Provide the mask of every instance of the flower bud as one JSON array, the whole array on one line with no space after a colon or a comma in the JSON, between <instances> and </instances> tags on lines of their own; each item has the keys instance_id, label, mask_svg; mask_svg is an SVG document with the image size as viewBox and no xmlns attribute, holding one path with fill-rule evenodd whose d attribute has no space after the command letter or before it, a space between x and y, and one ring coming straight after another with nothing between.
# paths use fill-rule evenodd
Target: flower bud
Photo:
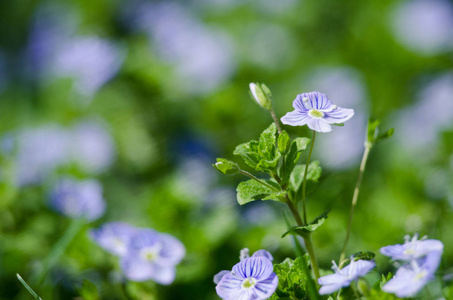
<instances>
[{"instance_id":1,"label":"flower bud","mask_svg":"<svg viewBox=\"0 0 453 300\"><path fill-rule=\"evenodd\" d=\"M217 163L213 164L213 167L217 169L220 172L226 175L230 175L235 174L239 172L239 166L235 163L226 159L221 158L217 158Z\"/></svg>"},{"instance_id":2,"label":"flower bud","mask_svg":"<svg viewBox=\"0 0 453 300\"><path fill-rule=\"evenodd\" d=\"M249 84L251 97L262 107L269 111L272 109L271 92L268 87L264 84L255 83L251 83Z\"/></svg>"}]
</instances>

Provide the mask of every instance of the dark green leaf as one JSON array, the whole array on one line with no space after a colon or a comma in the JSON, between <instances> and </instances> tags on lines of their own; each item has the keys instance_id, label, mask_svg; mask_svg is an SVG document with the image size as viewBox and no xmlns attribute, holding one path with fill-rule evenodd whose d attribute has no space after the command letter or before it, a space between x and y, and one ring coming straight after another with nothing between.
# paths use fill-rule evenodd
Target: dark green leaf
<instances>
[{"instance_id":1,"label":"dark green leaf","mask_svg":"<svg viewBox=\"0 0 453 300\"><path fill-rule=\"evenodd\" d=\"M258 145L259 145L258 141L256 141L252 140L252 141L238 145L234 151L233 154L238 155L240 155L249 166L256 169L257 166L260 161L260 157L258 149Z\"/></svg>"},{"instance_id":2,"label":"dark green leaf","mask_svg":"<svg viewBox=\"0 0 453 300\"><path fill-rule=\"evenodd\" d=\"M394 131L394 128L391 128L384 133L380 135L376 138L375 142L389 138L393 135Z\"/></svg>"},{"instance_id":3,"label":"dark green leaf","mask_svg":"<svg viewBox=\"0 0 453 300\"><path fill-rule=\"evenodd\" d=\"M282 165L280 172L280 174L283 184L287 182L290 176L300 157L301 152L306 149L308 144L310 143L310 139L304 137L304 138L299 137L299 138L294 139L292 142L289 150L285 157L285 165Z\"/></svg>"},{"instance_id":4,"label":"dark green leaf","mask_svg":"<svg viewBox=\"0 0 453 300\"><path fill-rule=\"evenodd\" d=\"M309 233L313 232L314 231L324 223L328 216L329 211L328 211L315 218L313 221L306 225L302 226L295 226L291 228L286 232L282 235L282 238L289 234L294 234L302 236L302 237Z\"/></svg>"},{"instance_id":5,"label":"dark green leaf","mask_svg":"<svg viewBox=\"0 0 453 300\"><path fill-rule=\"evenodd\" d=\"M363 251L355 253L352 255L355 260L360 260L358 259L365 260L370 260L374 259L375 255L375 253L368 251Z\"/></svg>"},{"instance_id":6,"label":"dark green leaf","mask_svg":"<svg viewBox=\"0 0 453 300\"><path fill-rule=\"evenodd\" d=\"M275 189L273 189L262 184L253 179L250 179L239 184L236 190L237 192L237 200L240 205L243 205L250 202L257 200L266 198L267 200L270 195L276 193ZM263 182L270 183L263 179Z\"/></svg>"}]
</instances>

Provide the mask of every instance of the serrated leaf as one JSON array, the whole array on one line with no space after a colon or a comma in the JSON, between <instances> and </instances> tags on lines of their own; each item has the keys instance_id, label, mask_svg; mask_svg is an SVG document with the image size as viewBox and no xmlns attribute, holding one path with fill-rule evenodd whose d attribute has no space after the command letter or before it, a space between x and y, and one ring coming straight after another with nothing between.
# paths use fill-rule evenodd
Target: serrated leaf
<instances>
[{"instance_id":1,"label":"serrated leaf","mask_svg":"<svg viewBox=\"0 0 453 300\"><path fill-rule=\"evenodd\" d=\"M250 202L261 199L264 200L272 194L276 192L275 190L260 183L253 179L250 179L239 184L236 190L237 192L237 200L240 205L243 205ZM265 179L263 182L267 182L269 184Z\"/></svg>"},{"instance_id":2,"label":"serrated leaf","mask_svg":"<svg viewBox=\"0 0 453 300\"><path fill-rule=\"evenodd\" d=\"M280 192L274 192L267 196L261 199L262 200L264 201L265 200L284 201L285 201L285 198L284 198L287 193L286 191L282 191Z\"/></svg>"},{"instance_id":3,"label":"serrated leaf","mask_svg":"<svg viewBox=\"0 0 453 300\"><path fill-rule=\"evenodd\" d=\"M280 172L280 175L283 183L287 182L290 176L300 157L301 152L306 149L308 144L310 143L310 139L303 137L298 137L292 141L290 148L288 152L285 157L285 165L282 165Z\"/></svg>"},{"instance_id":4,"label":"serrated leaf","mask_svg":"<svg viewBox=\"0 0 453 300\"><path fill-rule=\"evenodd\" d=\"M235 149L233 153L235 155L240 155L249 166L253 168L256 168L261 159L259 154L258 147L259 144L258 141L252 140L252 141L238 145Z\"/></svg>"},{"instance_id":5,"label":"serrated leaf","mask_svg":"<svg viewBox=\"0 0 453 300\"><path fill-rule=\"evenodd\" d=\"M282 235L282 238L289 234L295 234L304 237L305 235L314 231L324 223L328 216L329 210L316 218L311 222L309 224L302 226L296 226L292 227L286 232Z\"/></svg>"},{"instance_id":6,"label":"serrated leaf","mask_svg":"<svg viewBox=\"0 0 453 300\"><path fill-rule=\"evenodd\" d=\"M291 145L291 140L287 132L286 131L282 131L278 138L278 149L281 154L286 154L289 149Z\"/></svg>"},{"instance_id":7,"label":"serrated leaf","mask_svg":"<svg viewBox=\"0 0 453 300\"><path fill-rule=\"evenodd\" d=\"M290 183L294 191L298 191L302 185L305 171L305 164L301 165L296 165L290 177ZM314 161L309 164L307 175L307 181L310 180L310 181L317 182L321 175L322 171L322 169L319 164L319 161Z\"/></svg>"}]
</instances>

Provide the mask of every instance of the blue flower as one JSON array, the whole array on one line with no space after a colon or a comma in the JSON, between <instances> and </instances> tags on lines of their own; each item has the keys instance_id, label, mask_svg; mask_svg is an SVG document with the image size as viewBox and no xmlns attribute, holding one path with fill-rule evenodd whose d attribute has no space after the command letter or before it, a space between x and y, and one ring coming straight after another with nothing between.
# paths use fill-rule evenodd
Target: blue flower
<instances>
[{"instance_id":1,"label":"blue flower","mask_svg":"<svg viewBox=\"0 0 453 300\"><path fill-rule=\"evenodd\" d=\"M374 261L360 260L355 261L353 257L351 257L351 263L347 266L340 270L333 260L333 265L332 269L336 272L334 274L323 276L318 279L318 283L322 286L318 292L322 295L330 294L344 287L348 286L355 280L367 274L371 270L375 267Z\"/></svg>"},{"instance_id":2,"label":"blue flower","mask_svg":"<svg viewBox=\"0 0 453 300\"><path fill-rule=\"evenodd\" d=\"M90 221L96 220L104 214L106 207L105 201L102 196L102 186L97 180L88 180L80 181L70 178L63 178L56 183L53 188L50 195L50 205L57 211L62 214L71 218L84 218Z\"/></svg>"},{"instance_id":3,"label":"blue flower","mask_svg":"<svg viewBox=\"0 0 453 300\"><path fill-rule=\"evenodd\" d=\"M137 229L136 233L131 239L126 254L121 257L120 265L127 278L133 281L139 281L152 280L161 284L167 285L173 282L175 278L175 266L182 260L185 255L185 249L183 244L177 239L170 235L157 232L151 229L143 229Z\"/></svg>"},{"instance_id":4,"label":"blue flower","mask_svg":"<svg viewBox=\"0 0 453 300\"><path fill-rule=\"evenodd\" d=\"M409 236L405 236L405 242L403 245L399 244L382 247L379 251L384 255L390 257L394 260L410 261L426 255L433 251L443 251L443 244L438 240L428 239L424 239L418 240L418 234L415 234L411 240Z\"/></svg>"},{"instance_id":5,"label":"blue flower","mask_svg":"<svg viewBox=\"0 0 453 300\"><path fill-rule=\"evenodd\" d=\"M386 283L382 288L382 290L389 293L393 293L399 297L408 297L413 296L419 292L430 280L434 279L434 274L439 265L443 251L443 245L442 241L426 239L418 240L418 236L416 233L411 240L409 236L405 236L405 242L402 246L400 244L388 246L381 248L380 252L384 255L388 256L395 260L407 261L407 263L400 267L393 278Z\"/></svg>"},{"instance_id":6,"label":"blue flower","mask_svg":"<svg viewBox=\"0 0 453 300\"><path fill-rule=\"evenodd\" d=\"M296 99L293 102L294 111L288 113L281 118L282 123L293 126L301 126L306 125L311 129L318 132L330 132L332 129L330 124L340 124L350 119L354 114L354 110L342 108L332 104L325 94L318 92L311 92L297 95Z\"/></svg>"},{"instance_id":7,"label":"blue flower","mask_svg":"<svg viewBox=\"0 0 453 300\"><path fill-rule=\"evenodd\" d=\"M234 266L231 272L224 274L216 287L217 294L223 299L230 300L248 300L252 299L256 300L267 299L272 296L276 289L278 284L278 277L273 271L273 265L271 261L265 257L261 256L256 256L244 259Z\"/></svg>"},{"instance_id":8,"label":"blue flower","mask_svg":"<svg viewBox=\"0 0 453 300\"><path fill-rule=\"evenodd\" d=\"M131 238L133 237L137 230L136 228L129 224L121 222L110 222L102 225L99 229L95 229L90 231L90 237L101 247L107 251L118 256L122 256L126 254Z\"/></svg>"},{"instance_id":9,"label":"blue flower","mask_svg":"<svg viewBox=\"0 0 453 300\"><path fill-rule=\"evenodd\" d=\"M388 293L392 293L401 298L415 296L430 280L434 279L434 274L438 267L441 259L442 251L433 251L421 258L412 260L412 261L400 267L393 278L386 283L382 288L382 290Z\"/></svg>"}]
</instances>

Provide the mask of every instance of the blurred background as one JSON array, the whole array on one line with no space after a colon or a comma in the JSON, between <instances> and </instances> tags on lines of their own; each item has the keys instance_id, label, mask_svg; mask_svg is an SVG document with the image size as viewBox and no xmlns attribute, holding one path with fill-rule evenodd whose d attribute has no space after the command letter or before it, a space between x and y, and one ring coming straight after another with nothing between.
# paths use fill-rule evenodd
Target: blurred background
<instances>
[{"instance_id":1,"label":"blurred background","mask_svg":"<svg viewBox=\"0 0 453 300\"><path fill-rule=\"evenodd\" d=\"M121 221L171 234L183 242L188 253L177 269L177 277L172 286L160 286L151 282L123 284L132 299L217 299L212 277L221 270L229 270L238 260L239 250L246 247L253 251L263 248L271 251L277 262L295 255L292 238L279 238L287 229L282 215L286 208L278 203L257 201L243 206L237 205L234 188L244 178L223 176L211 167L217 156L240 162L232 153L236 145L259 137L260 132L272 122L271 116L248 96L248 82L265 82L273 92L274 107L279 117L292 110L292 102L297 94L316 90L325 93L336 105L355 109L355 116L342 127L335 127L333 133L318 135L313 157L321 163L323 174L316 190L308 196L308 212L310 220L328 209L332 209L326 224L312 236L321 267L329 270L332 259L338 259L345 234L350 203L361 157L368 118L381 118L383 130L395 127L395 136L373 148L364 178L347 254L365 250L378 253L380 247L403 242L403 235L417 233L444 241L445 249L439 273L446 276L453 271L453 220L453 2L448 0L361 1L297 0L75 1L41 1L24 0L0 2L0 299L31 299L14 274L30 278L70 224L70 219L52 209L48 195L55 181L64 176L96 180L101 184L106 205L102 218L85 225L36 291L43 299L121 299L117 290L122 281L117 260L94 243L88 236L89 230L109 221ZM385 273L393 269L388 259L377 253L378 270ZM285 127L293 137L311 135L306 128Z\"/></svg>"}]
</instances>

